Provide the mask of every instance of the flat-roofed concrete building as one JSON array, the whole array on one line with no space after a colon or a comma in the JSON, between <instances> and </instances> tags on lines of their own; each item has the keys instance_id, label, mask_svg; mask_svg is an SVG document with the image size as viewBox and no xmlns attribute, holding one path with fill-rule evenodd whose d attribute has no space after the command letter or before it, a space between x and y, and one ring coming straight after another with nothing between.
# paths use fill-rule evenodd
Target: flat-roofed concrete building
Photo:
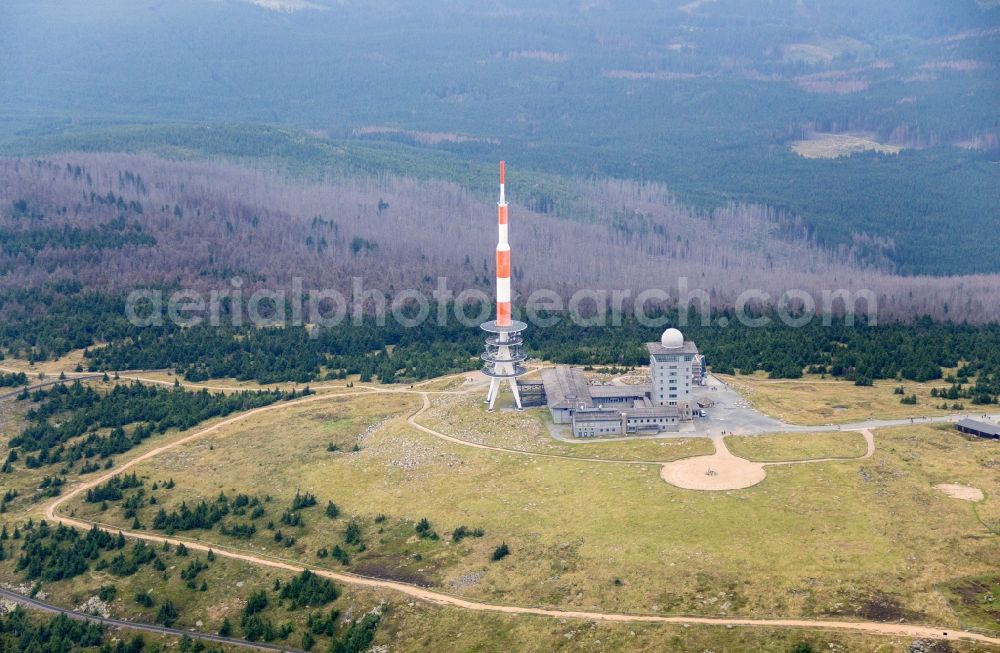
<instances>
[{"instance_id":1,"label":"flat-roofed concrete building","mask_svg":"<svg viewBox=\"0 0 1000 653\"><path fill-rule=\"evenodd\" d=\"M628 407L619 409L603 407L583 408L574 411L571 418L573 436L582 438L634 434L652 434L679 430L679 417L675 408L655 406L657 407Z\"/></svg>"},{"instance_id":2,"label":"flat-roofed concrete building","mask_svg":"<svg viewBox=\"0 0 1000 653\"><path fill-rule=\"evenodd\" d=\"M624 413L619 410L596 408L582 408L573 412L571 420L573 436L580 438L597 437L619 435L625 434L627 426Z\"/></svg>"},{"instance_id":3,"label":"flat-roofed concrete building","mask_svg":"<svg viewBox=\"0 0 1000 653\"><path fill-rule=\"evenodd\" d=\"M637 406L625 411L626 421L626 432L639 434L663 432L663 431L672 432L678 431L680 418L677 410L669 407L654 406L650 407L641 407Z\"/></svg>"},{"instance_id":4,"label":"flat-roofed concrete building","mask_svg":"<svg viewBox=\"0 0 1000 653\"><path fill-rule=\"evenodd\" d=\"M572 424L572 431L575 437L596 437L634 433L651 433L679 430L681 420L691 420L693 411L692 390L694 383L694 368L698 351L694 343L683 339L683 335L675 329L667 329L658 343L647 343L653 384L625 385L590 385L580 369L562 365L542 370L542 394L555 424Z\"/></svg>"}]
</instances>

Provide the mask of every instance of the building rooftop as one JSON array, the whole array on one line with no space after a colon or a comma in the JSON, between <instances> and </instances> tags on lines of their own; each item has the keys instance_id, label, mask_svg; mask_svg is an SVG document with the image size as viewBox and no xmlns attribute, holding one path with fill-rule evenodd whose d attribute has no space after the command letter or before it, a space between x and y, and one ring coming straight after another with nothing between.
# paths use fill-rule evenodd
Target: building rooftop
<instances>
[{"instance_id":1,"label":"building rooftop","mask_svg":"<svg viewBox=\"0 0 1000 653\"><path fill-rule=\"evenodd\" d=\"M597 399L613 397L641 398L652 392L652 388L651 384L638 384L636 385L597 385L589 386L589 391L592 398Z\"/></svg>"},{"instance_id":2,"label":"building rooftop","mask_svg":"<svg viewBox=\"0 0 1000 653\"><path fill-rule=\"evenodd\" d=\"M575 409L581 406L588 407L594 407L587 381L581 370L560 364L554 368L546 368L541 371L541 375L545 390L547 405L550 408Z\"/></svg>"},{"instance_id":3,"label":"building rooftop","mask_svg":"<svg viewBox=\"0 0 1000 653\"><path fill-rule=\"evenodd\" d=\"M968 419L963 419L958 421L956 425L964 429L968 429L994 437L1000 437L1000 426L990 423Z\"/></svg>"},{"instance_id":4,"label":"building rooftop","mask_svg":"<svg viewBox=\"0 0 1000 653\"><path fill-rule=\"evenodd\" d=\"M652 342L646 343L646 347L651 355L676 354L698 354L698 350L696 344L692 341L688 340L683 342L682 347L672 348L665 347L661 342Z\"/></svg>"},{"instance_id":5,"label":"building rooftop","mask_svg":"<svg viewBox=\"0 0 1000 653\"><path fill-rule=\"evenodd\" d=\"M588 422L602 422L615 421L620 422L622 413L621 411L606 409L589 409L576 410L573 415L573 419L575 423Z\"/></svg>"},{"instance_id":6,"label":"building rooftop","mask_svg":"<svg viewBox=\"0 0 1000 653\"><path fill-rule=\"evenodd\" d=\"M672 406L653 406L655 407L628 408L623 411L630 418L657 418L678 417L679 413L676 407Z\"/></svg>"}]
</instances>

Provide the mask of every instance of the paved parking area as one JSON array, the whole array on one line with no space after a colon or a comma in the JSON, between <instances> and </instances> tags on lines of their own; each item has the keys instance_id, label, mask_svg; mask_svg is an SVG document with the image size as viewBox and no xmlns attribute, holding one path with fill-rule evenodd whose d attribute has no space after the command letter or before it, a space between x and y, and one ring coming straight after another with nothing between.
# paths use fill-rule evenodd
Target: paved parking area
<instances>
[{"instance_id":1,"label":"paved parking area","mask_svg":"<svg viewBox=\"0 0 1000 653\"><path fill-rule=\"evenodd\" d=\"M694 392L695 400L715 402L707 409L708 417L694 419L687 429L682 428L682 434L690 435L750 434L788 430L789 426L752 408L743 396L710 374L707 385L696 387Z\"/></svg>"}]
</instances>

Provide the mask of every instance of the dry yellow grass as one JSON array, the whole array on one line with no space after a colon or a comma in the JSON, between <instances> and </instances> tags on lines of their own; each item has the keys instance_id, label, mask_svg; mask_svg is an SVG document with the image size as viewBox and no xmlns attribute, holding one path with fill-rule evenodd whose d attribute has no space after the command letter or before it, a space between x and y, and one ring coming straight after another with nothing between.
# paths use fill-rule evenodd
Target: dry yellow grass
<instances>
[{"instance_id":1,"label":"dry yellow grass","mask_svg":"<svg viewBox=\"0 0 1000 653\"><path fill-rule=\"evenodd\" d=\"M464 390L473 387L481 386L484 395L487 387L483 384L485 377L474 370L466 373L451 375L413 384L413 388L422 391L430 391L435 392Z\"/></svg>"},{"instance_id":2,"label":"dry yellow grass","mask_svg":"<svg viewBox=\"0 0 1000 653\"><path fill-rule=\"evenodd\" d=\"M169 371L127 372L122 378L139 380L140 382L173 385L176 381L189 390L207 389L212 392L232 392L248 390L282 390L286 391L295 390L301 390L307 386L316 391L321 392L333 390L339 393L352 390L359 391L363 389L356 376L344 380L316 381L308 383L287 382L267 384L261 384L255 381L243 381L230 378L211 379L201 382L191 382L186 380L181 376ZM347 387L349 383L353 383L353 388Z\"/></svg>"},{"instance_id":3,"label":"dry yellow grass","mask_svg":"<svg viewBox=\"0 0 1000 653\"><path fill-rule=\"evenodd\" d=\"M743 436L727 436L725 440L726 446L733 454L753 461L768 462L828 458L849 458L863 456L867 448L863 436L857 432L819 432L817 433L791 433Z\"/></svg>"},{"instance_id":4,"label":"dry yellow grass","mask_svg":"<svg viewBox=\"0 0 1000 653\"><path fill-rule=\"evenodd\" d=\"M644 624L617 624L548 619L543 617L473 613L445 608L429 607L416 603L394 605L384 630L376 639L376 644L388 643L391 651L473 651L485 653L509 653L517 651L596 651L632 653L638 651L740 653L787 653L803 642L811 644L815 651L911 653L912 639L861 636L778 628L732 628L694 625L682 626L667 626ZM954 653L986 652L985 647L966 644L954 644Z\"/></svg>"},{"instance_id":5,"label":"dry yellow grass","mask_svg":"<svg viewBox=\"0 0 1000 653\"><path fill-rule=\"evenodd\" d=\"M8 357L0 362L0 368L22 371L34 379L40 372L49 376L58 376L60 372L72 373L79 363L86 369L86 361L83 356L83 349L77 349L70 352L58 359L30 363L25 359Z\"/></svg>"},{"instance_id":6,"label":"dry yellow grass","mask_svg":"<svg viewBox=\"0 0 1000 653\"><path fill-rule=\"evenodd\" d=\"M672 437L668 438L619 440L612 442L603 442L599 440L564 442L554 439L549 432L551 421L547 409L536 408L518 412L507 410L487 414L480 393L469 394L432 396L430 408L419 417L419 423L451 436L474 443L523 451L577 457L586 457L616 460L637 460L665 462L688 456L709 454L715 451L710 441L704 438Z\"/></svg>"},{"instance_id":7,"label":"dry yellow grass","mask_svg":"<svg viewBox=\"0 0 1000 653\"><path fill-rule=\"evenodd\" d=\"M355 555L368 572L415 573L443 590L497 602L631 612L771 616L852 616L878 590L896 597L922 621L958 625L951 606L935 588L963 577L994 573L1000 542L988 529L1000 530L1000 443L964 439L948 429L920 425L878 431L876 457L866 461L769 468L768 479L753 488L722 493L689 492L661 483L657 466L598 463L471 449L415 431L404 420L421 405L419 395L379 393L294 405L236 424L138 466L138 474L161 480L173 476L178 487L157 493L165 506L238 492L273 496L268 515L276 520L297 489L317 493L321 506L303 511L306 522L293 549L279 548L264 528L248 543L201 530L181 534L297 559L314 566L342 567L314 556L317 548L341 542L346 519L328 520L321 507L330 498L362 524L371 557ZM815 636L791 630L594 624L483 614L397 601L378 640L398 650L461 647L482 650L515 650L532 641L545 651L568 644L612 650L660 649L785 651L802 639L821 647L832 641L854 650L906 650L906 641L838 634ZM425 423L471 432L482 438L527 437L498 446L566 448L576 454L664 459L710 451L708 441L680 439L575 445L553 442L545 431L542 412L484 414L478 394L436 396ZM750 443L772 456L853 446L844 433L822 441L782 435ZM986 500L975 505L949 498L932 487L940 483L963 483L984 489ZM128 527L119 509L76 502L67 507L80 516ZM412 523L425 515L446 541L412 541ZM399 595L357 590L345 598L356 610ZM486 529L486 537L450 544L447 537L458 524ZM232 598L208 594L190 608L217 617L209 608ZM498 564L487 560L499 540L510 544L513 555ZM225 592L232 574L259 574L235 569L209 581ZM180 436L170 433L129 453L129 457ZM21 519L34 508L16 503L7 520ZM154 510L147 506L139 516L148 525ZM381 527L373 519L379 513L388 517ZM332 441L341 451L326 451Z\"/></svg>"},{"instance_id":8,"label":"dry yellow grass","mask_svg":"<svg viewBox=\"0 0 1000 653\"><path fill-rule=\"evenodd\" d=\"M172 384L176 381L191 389L204 387L213 390L221 390L225 391L236 390L282 389L303 388L306 384L295 384L291 383L269 384L263 385L253 381L240 381L228 378L220 379L212 379L202 382L190 382L185 380L182 375L177 374L167 371L135 372L129 375L146 382L154 382L164 384ZM311 386L320 385L320 382L309 384Z\"/></svg>"},{"instance_id":9,"label":"dry yellow grass","mask_svg":"<svg viewBox=\"0 0 1000 653\"><path fill-rule=\"evenodd\" d=\"M872 419L897 419L921 416L947 415L951 413L936 407L945 400L930 397L930 389L949 387L942 381L924 383L887 381L876 381L872 387L856 386L848 381L825 379L813 376L793 380L781 379L769 379L759 375L717 376L745 396L756 409L789 423L807 425L856 422ZM915 405L900 404L901 395L894 394L894 389L902 385L906 395L916 395L919 402Z\"/></svg>"},{"instance_id":10,"label":"dry yellow grass","mask_svg":"<svg viewBox=\"0 0 1000 653\"><path fill-rule=\"evenodd\" d=\"M140 475L177 479L178 487L160 498L168 506L237 491L274 496L272 512L288 504L297 487L317 494L321 504L331 498L362 524L369 551L358 559L368 572L416 574L441 588L478 599L508 603L614 611L768 616L855 615L877 590L896 597L923 621L955 623L950 607L932 587L955 577L989 572L1000 555L1000 539L989 535L969 506L942 495L932 485L958 479L986 490L985 510L995 510L998 474L980 462L980 457L1000 458L1000 443L969 442L949 432L924 426L879 431L879 449L872 459L771 468L763 484L744 490L714 493L679 490L659 481L657 466L586 462L470 449L412 430L402 417L415 407L417 397L381 395L291 407L226 429L138 467ZM315 562L315 549L341 541L344 520L331 521L311 508L294 549L278 549L266 530L242 546ZM458 543L409 541L398 536L422 516L445 538L459 525L484 528L487 536ZM99 515L95 505L74 503L78 516L122 521L117 508ZM362 433L360 453L326 453L327 441L349 445ZM499 563L489 563L489 553L501 540L509 544L513 555ZM198 535L209 541L232 541L213 531ZM372 519L386 514L385 533ZM148 524L151 508L139 518Z\"/></svg>"},{"instance_id":11,"label":"dry yellow grass","mask_svg":"<svg viewBox=\"0 0 1000 653\"><path fill-rule=\"evenodd\" d=\"M394 593L342 585L343 594L326 608L339 610L344 618L365 613L381 604L386 608L373 644L399 652L436 651L471 651L492 652L577 650L626 651L693 651L786 653L801 642L811 643L815 650L876 651L883 653L908 653L912 639L767 627L730 629L723 626L632 624L617 624L476 612L404 600ZM207 592L185 589L176 569L190 559L159 552L171 567L168 581L147 566L132 576L121 578L105 572L92 571L68 581L44 583L45 600L67 608L77 608L103 586L114 585L118 593L108 604L111 616L150 624L158 608L142 609L132 598L138 593L150 593L158 602L168 598L178 607L177 629L216 633L227 616L239 635L239 615L250 593L260 589L271 590L275 579L288 581L290 574L218 557L199 577L208 580ZM296 625L293 633L283 644L298 646L305 628L306 609L290 612L273 604L261 614L278 625L289 620ZM0 563L0 579L16 586L24 581L11 560ZM956 644L951 650L964 653L985 650L968 644ZM313 650L325 650L327 645L322 637ZM147 645L164 641L145 634ZM225 647L224 651L246 651L242 648Z\"/></svg>"}]
</instances>

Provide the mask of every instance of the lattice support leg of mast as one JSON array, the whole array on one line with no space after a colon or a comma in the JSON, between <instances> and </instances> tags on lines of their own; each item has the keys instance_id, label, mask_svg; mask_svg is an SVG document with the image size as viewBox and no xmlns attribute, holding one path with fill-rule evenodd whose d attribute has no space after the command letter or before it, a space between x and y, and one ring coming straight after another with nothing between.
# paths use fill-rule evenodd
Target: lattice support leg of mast
<instances>
[{"instance_id":1,"label":"lattice support leg of mast","mask_svg":"<svg viewBox=\"0 0 1000 653\"><path fill-rule=\"evenodd\" d=\"M506 379L514 398L515 405L518 410L522 410L522 405L516 378L514 375L513 365L510 365L510 369L500 369L501 364L498 363L496 371L502 374L510 374ZM488 404L488 409L493 410L495 402L500 392L505 377L495 376L492 378L485 402Z\"/></svg>"},{"instance_id":2,"label":"lattice support leg of mast","mask_svg":"<svg viewBox=\"0 0 1000 653\"><path fill-rule=\"evenodd\" d=\"M508 324L500 325L493 321L482 324L482 328L493 335L487 338L485 351L481 358L484 362L483 373L490 377L490 384L485 401L488 406L488 410L492 411L499 394L506 382L513 396L515 405L518 410L522 410L522 403L516 378L526 371L522 363L526 359L523 350L521 333L528 325L518 321L512 321Z\"/></svg>"}]
</instances>

